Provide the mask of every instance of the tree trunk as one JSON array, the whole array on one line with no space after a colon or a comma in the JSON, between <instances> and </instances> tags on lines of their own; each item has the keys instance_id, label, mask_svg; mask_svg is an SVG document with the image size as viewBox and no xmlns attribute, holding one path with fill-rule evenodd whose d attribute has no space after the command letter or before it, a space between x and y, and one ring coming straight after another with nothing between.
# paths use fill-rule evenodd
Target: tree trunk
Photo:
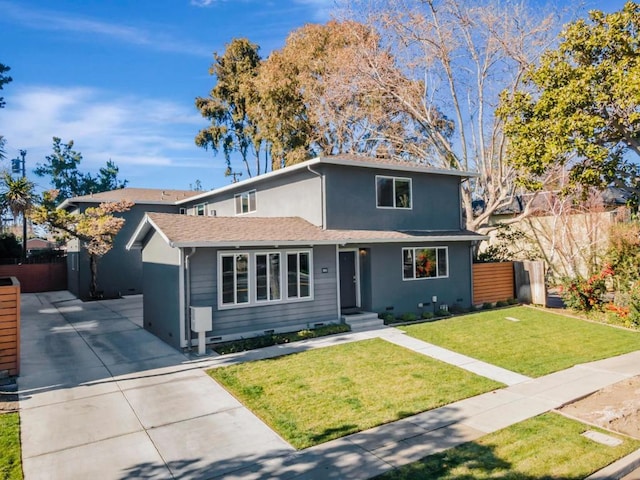
<instances>
[{"instance_id":1,"label":"tree trunk","mask_svg":"<svg viewBox=\"0 0 640 480\"><path fill-rule=\"evenodd\" d=\"M97 287L97 257L92 254L89 255L90 265L90 271L91 275L90 286L90 298L94 299L98 298Z\"/></svg>"}]
</instances>

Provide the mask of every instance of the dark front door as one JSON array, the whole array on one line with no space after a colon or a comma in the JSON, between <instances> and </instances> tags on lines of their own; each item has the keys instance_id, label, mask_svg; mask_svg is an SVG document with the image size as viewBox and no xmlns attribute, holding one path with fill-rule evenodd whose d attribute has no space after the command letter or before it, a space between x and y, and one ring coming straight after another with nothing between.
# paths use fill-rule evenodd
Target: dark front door
<instances>
[{"instance_id":1,"label":"dark front door","mask_svg":"<svg viewBox=\"0 0 640 480\"><path fill-rule=\"evenodd\" d=\"M340 275L340 297L341 309L357 308L357 288L356 265L356 251L343 251L339 253Z\"/></svg>"}]
</instances>

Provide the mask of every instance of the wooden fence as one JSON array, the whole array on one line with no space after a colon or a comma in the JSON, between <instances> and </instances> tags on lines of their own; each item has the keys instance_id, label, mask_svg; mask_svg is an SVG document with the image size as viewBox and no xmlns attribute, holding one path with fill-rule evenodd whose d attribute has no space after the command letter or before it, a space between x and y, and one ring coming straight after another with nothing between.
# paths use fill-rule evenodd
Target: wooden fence
<instances>
[{"instance_id":1,"label":"wooden fence","mask_svg":"<svg viewBox=\"0 0 640 480\"><path fill-rule=\"evenodd\" d=\"M20 285L14 276L10 278L0 278L0 374L14 376L19 374L20 344Z\"/></svg>"},{"instance_id":2,"label":"wooden fence","mask_svg":"<svg viewBox=\"0 0 640 480\"><path fill-rule=\"evenodd\" d=\"M498 263L481 263L473 264L473 302L475 305L487 302L493 302L515 298L514 269L513 262L502 262Z\"/></svg>"},{"instance_id":3,"label":"wooden fence","mask_svg":"<svg viewBox=\"0 0 640 480\"><path fill-rule=\"evenodd\" d=\"M20 283L21 293L34 293L52 291L67 290L67 266L65 261L62 262L38 264L0 265L0 277L16 277Z\"/></svg>"}]
</instances>

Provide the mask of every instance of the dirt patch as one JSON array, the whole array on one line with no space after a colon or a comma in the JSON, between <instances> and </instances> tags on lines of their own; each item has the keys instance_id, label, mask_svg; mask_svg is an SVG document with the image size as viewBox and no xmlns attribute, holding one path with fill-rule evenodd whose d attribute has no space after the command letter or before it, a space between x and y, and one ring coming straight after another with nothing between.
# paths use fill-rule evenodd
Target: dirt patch
<instances>
[{"instance_id":1,"label":"dirt patch","mask_svg":"<svg viewBox=\"0 0 640 480\"><path fill-rule=\"evenodd\" d=\"M560 411L571 416L601 427L640 439L640 375L618 382L560 409Z\"/></svg>"},{"instance_id":2,"label":"dirt patch","mask_svg":"<svg viewBox=\"0 0 640 480\"><path fill-rule=\"evenodd\" d=\"M19 406L17 390L18 388L15 378L4 378L0 380L0 414L11 412L15 412L19 410Z\"/></svg>"}]
</instances>

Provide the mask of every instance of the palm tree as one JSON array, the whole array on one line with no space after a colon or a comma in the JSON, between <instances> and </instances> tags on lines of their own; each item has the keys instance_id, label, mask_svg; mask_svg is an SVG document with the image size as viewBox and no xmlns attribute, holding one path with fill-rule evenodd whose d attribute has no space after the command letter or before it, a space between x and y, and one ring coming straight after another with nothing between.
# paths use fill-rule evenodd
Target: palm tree
<instances>
[{"instance_id":1,"label":"palm tree","mask_svg":"<svg viewBox=\"0 0 640 480\"><path fill-rule=\"evenodd\" d=\"M22 255L23 261L26 257L26 218L36 203L35 184L25 177L13 178L9 172L5 171L0 175L0 185L2 188L0 195L0 203L2 207L10 210L14 218L21 216L23 217L23 250Z\"/></svg>"}]
</instances>

